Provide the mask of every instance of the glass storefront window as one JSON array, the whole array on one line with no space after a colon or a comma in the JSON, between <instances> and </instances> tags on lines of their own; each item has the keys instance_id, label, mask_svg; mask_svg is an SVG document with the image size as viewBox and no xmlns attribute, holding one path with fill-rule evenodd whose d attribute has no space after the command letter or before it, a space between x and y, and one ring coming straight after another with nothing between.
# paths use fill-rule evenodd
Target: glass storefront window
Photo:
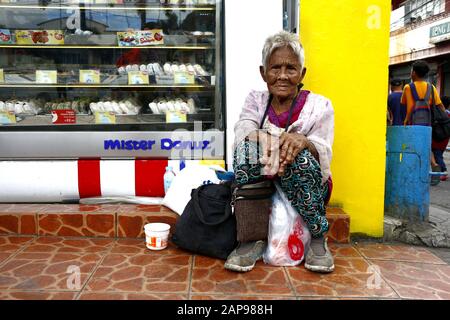
<instances>
[{"instance_id":1,"label":"glass storefront window","mask_svg":"<svg viewBox=\"0 0 450 320\"><path fill-rule=\"evenodd\" d=\"M44 0L0 0L0 117L3 121L0 130L69 131L79 130L88 131L168 131L180 128L194 131L194 122L201 122L201 130L214 129L223 130L224 85L223 43L223 3L219 0L89 0L82 1Z\"/></svg>"}]
</instances>

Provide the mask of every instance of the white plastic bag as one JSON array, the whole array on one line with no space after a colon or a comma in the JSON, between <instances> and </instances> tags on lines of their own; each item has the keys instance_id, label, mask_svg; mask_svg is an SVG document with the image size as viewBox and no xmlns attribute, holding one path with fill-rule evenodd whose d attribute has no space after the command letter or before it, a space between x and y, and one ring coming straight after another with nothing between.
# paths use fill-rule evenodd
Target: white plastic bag
<instances>
[{"instance_id":1,"label":"white plastic bag","mask_svg":"<svg viewBox=\"0 0 450 320\"><path fill-rule=\"evenodd\" d=\"M181 170L174 178L162 202L163 205L171 209L180 215L183 213L185 207L191 198L191 193L192 189L195 189L204 184L208 184L212 183L216 184L221 183L214 170L208 166L200 165L192 165Z\"/></svg>"},{"instance_id":2,"label":"white plastic bag","mask_svg":"<svg viewBox=\"0 0 450 320\"><path fill-rule=\"evenodd\" d=\"M279 185L275 183L276 187L276 191L273 197L273 201L269 224L268 243L267 248L262 258L266 264L277 266L295 266L300 264L303 260L311 240L311 235L303 219L291 205L282 191Z\"/></svg>"}]
</instances>

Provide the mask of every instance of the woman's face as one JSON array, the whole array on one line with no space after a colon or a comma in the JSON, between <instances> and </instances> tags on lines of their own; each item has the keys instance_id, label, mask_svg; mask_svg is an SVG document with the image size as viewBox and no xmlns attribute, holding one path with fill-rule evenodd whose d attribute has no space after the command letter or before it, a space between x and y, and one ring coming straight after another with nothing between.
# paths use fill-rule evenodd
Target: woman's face
<instances>
[{"instance_id":1,"label":"woman's face","mask_svg":"<svg viewBox=\"0 0 450 320\"><path fill-rule=\"evenodd\" d=\"M267 69L264 73L262 66L260 69L261 75L267 84L269 92L279 99L288 98L296 95L298 83L299 85L305 76L306 69L302 69L298 58L291 47L282 47L275 50L270 57Z\"/></svg>"}]
</instances>

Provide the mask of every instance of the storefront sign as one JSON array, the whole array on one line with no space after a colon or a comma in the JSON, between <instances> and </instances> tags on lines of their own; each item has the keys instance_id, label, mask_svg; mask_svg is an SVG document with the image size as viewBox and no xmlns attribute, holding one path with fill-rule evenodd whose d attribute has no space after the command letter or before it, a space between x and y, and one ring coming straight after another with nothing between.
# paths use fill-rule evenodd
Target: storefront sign
<instances>
[{"instance_id":1,"label":"storefront sign","mask_svg":"<svg viewBox=\"0 0 450 320\"><path fill-rule=\"evenodd\" d=\"M100 82L100 71L98 70L80 70L80 76L79 74L80 79L80 83L85 84L99 84Z\"/></svg>"},{"instance_id":2,"label":"storefront sign","mask_svg":"<svg viewBox=\"0 0 450 320\"><path fill-rule=\"evenodd\" d=\"M36 70L36 83L41 84L56 84L57 82L57 71L55 70Z\"/></svg>"},{"instance_id":3,"label":"storefront sign","mask_svg":"<svg viewBox=\"0 0 450 320\"><path fill-rule=\"evenodd\" d=\"M115 124L116 122L116 115L112 112L95 112L95 123L98 124Z\"/></svg>"},{"instance_id":4,"label":"storefront sign","mask_svg":"<svg viewBox=\"0 0 450 320\"><path fill-rule=\"evenodd\" d=\"M432 43L436 43L444 41L450 39L450 22L445 23L434 26L430 28L430 42Z\"/></svg>"},{"instance_id":5,"label":"storefront sign","mask_svg":"<svg viewBox=\"0 0 450 320\"><path fill-rule=\"evenodd\" d=\"M162 29L153 29L151 30L137 31L121 32L117 32L118 44L120 46L138 46L159 45L164 45L164 38L163 34Z\"/></svg>"},{"instance_id":6,"label":"storefront sign","mask_svg":"<svg viewBox=\"0 0 450 320\"><path fill-rule=\"evenodd\" d=\"M188 73L190 72L176 71L178 72L174 72L174 83L177 84L195 84L195 79L194 74Z\"/></svg>"},{"instance_id":7,"label":"storefront sign","mask_svg":"<svg viewBox=\"0 0 450 320\"><path fill-rule=\"evenodd\" d=\"M22 132L19 136L16 132L0 131L0 159L22 159L38 158L53 159L89 157L100 157L106 159L129 159L139 157L162 159L163 158L173 159L198 160L206 159L211 160L223 160L225 155L224 132L219 130L191 131L181 129L173 131L138 131L107 132L103 131L38 131ZM47 142L42 145L42 141ZM55 110L58 112L63 110Z\"/></svg>"},{"instance_id":8,"label":"storefront sign","mask_svg":"<svg viewBox=\"0 0 450 320\"><path fill-rule=\"evenodd\" d=\"M76 115L74 110L70 109L67 109L63 110L53 110L52 113L52 123L55 124L72 124L76 123Z\"/></svg>"},{"instance_id":9,"label":"storefront sign","mask_svg":"<svg viewBox=\"0 0 450 320\"><path fill-rule=\"evenodd\" d=\"M11 111L7 112L1 111L0 114L0 124L11 124L16 123L16 118L14 112Z\"/></svg>"},{"instance_id":10,"label":"storefront sign","mask_svg":"<svg viewBox=\"0 0 450 320\"><path fill-rule=\"evenodd\" d=\"M187 122L187 117L186 113L183 113L179 111L167 111L166 114L166 123L183 123Z\"/></svg>"},{"instance_id":11,"label":"storefront sign","mask_svg":"<svg viewBox=\"0 0 450 320\"><path fill-rule=\"evenodd\" d=\"M148 74L146 74L140 71L129 71L128 74L128 84L131 85L149 84L149 78Z\"/></svg>"},{"instance_id":12,"label":"storefront sign","mask_svg":"<svg viewBox=\"0 0 450 320\"><path fill-rule=\"evenodd\" d=\"M173 140L169 138L165 138L158 141L154 140L104 140L104 150L151 150L156 149L169 151L174 149L177 150L207 150L211 149L211 141L206 140L196 141L191 141Z\"/></svg>"},{"instance_id":13,"label":"storefront sign","mask_svg":"<svg viewBox=\"0 0 450 320\"><path fill-rule=\"evenodd\" d=\"M16 39L16 43L20 45L64 45L64 34L62 30L16 30L15 33Z\"/></svg>"},{"instance_id":14,"label":"storefront sign","mask_svg":"<svg viewBox=\"0 0 450 320\"><path fill-rule=\"evenodd\" d=\"M3 69L0 69L0 83L4 83L5 82L4 79L4 73Z\"/></svg>"}]
</instances>

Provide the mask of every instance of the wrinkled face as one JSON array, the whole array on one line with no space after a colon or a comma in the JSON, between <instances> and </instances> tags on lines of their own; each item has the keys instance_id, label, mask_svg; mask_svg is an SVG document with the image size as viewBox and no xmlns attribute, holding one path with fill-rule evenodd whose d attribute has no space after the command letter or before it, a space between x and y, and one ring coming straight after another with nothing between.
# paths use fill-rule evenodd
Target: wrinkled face
<instances>
[{"instance_id":1,"label":"wrinkled face","mask_svg":"<svg viewBox=\"0 0 450 320\"><path fill-rule=\"evenodd\" d=\"M262 67L260 68L261 76L266 83L269 91L275 97L283 99L295 96L298 84L300 84L304 77L306 69L301 67L298 58L291 47L282 47L273 51L268 63L267 70L264 71Z\"/></svg>"}]
</instances>

